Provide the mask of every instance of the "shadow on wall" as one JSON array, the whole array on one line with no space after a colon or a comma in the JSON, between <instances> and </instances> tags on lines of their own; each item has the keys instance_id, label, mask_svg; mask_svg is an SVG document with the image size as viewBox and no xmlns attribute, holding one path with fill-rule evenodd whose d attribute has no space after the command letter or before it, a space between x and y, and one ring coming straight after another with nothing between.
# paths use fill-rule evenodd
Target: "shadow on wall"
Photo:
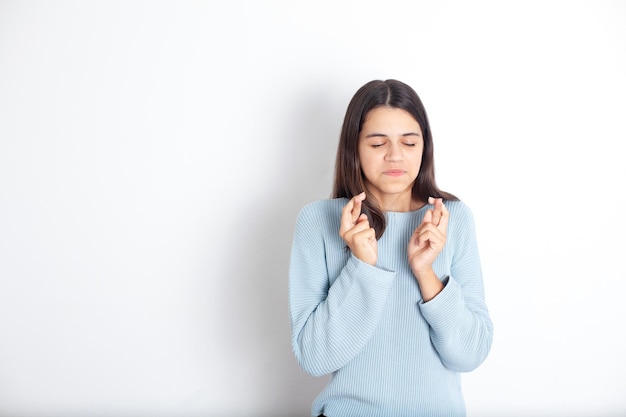
<instances>
[{"instance_id":1,"label":"shadow on wall","mask_svg":"<svg viewBox=\"0 0 626 417\"><path fill-rule=\"evenodd\" d=\"M242 321L232 325L243 327L248 335L248 351L244 353L255 359L257 383L265 395L257 400L261 403L258 416L290 417L309 416L311 402L326 383L328 377L316 378L308 375L299 367L292 352L288 302L288 272L290 251L296 217L302 206L310 201L329 197L331 192L335 153L344 109L336 108L327 104L329 93L319 88L316 93L296 95L294 100L285 107L291 110L275 117L285 118L276 125L285 127L277 140L278 158L282 167L267 167L276 170L273 183L261 187L267 195L255 200L261 203L254 208L254 222L250 222L246 239L239 239L236 243L242 252L248 254L247 262L237 265L237 276L246 278L237 282L237 293L241 295L240 306L243 310L239 316Z\"/></svg>"}]
</instances>

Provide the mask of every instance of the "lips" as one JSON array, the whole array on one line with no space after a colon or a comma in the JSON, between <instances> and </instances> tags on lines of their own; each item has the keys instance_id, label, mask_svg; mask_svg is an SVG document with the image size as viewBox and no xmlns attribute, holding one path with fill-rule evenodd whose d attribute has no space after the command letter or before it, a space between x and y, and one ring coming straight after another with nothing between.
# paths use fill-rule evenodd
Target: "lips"
<instances>
[{"instance_id":1,"label":"lips","mask_svg":"<svg viewBox=\"0 0 626 417\"><path fill-rule=\"evenodd\" d=\"M406 172L403 170L397 169L393 169L391 170L387 170L383 172L383 174L394 177L403 175Z\"/></svg>"}]
</instances>

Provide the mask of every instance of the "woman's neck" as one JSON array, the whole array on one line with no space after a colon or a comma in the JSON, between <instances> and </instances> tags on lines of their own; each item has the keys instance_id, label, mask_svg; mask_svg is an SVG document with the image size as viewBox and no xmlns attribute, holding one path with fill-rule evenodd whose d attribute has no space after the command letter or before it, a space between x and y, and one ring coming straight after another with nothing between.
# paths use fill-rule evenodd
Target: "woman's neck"
<instances>
[{"instance_id":1,"label":"woman's neck","mask_svg":"<svg viewBox=\"0 0 626 417\"><path fill-rule=\"evenodd\" d=\"M400 195L393 195L382 198L379 196L374 196L380 207L384 212L408 212L417 210L424 206L425 202L419 200L413 199L411 195L406 195L402 194Z\"/></svg>"}]
</instances>

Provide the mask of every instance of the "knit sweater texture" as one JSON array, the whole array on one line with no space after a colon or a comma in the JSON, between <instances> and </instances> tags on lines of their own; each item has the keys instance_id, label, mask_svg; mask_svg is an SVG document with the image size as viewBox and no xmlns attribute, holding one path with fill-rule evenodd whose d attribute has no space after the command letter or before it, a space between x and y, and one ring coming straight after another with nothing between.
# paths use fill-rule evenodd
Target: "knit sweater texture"
<instances>
[{"instance_id":1,"label":"knit sweater texture","mask_svg":"<svg viewBox=\"0 0 626 417\"><path fill-rule=\"evenodd\" d=\"M292 331L292 345L297 361L307 373L317 376L332 374L328 384L312 403L311 416L323 414L329 417L453 417L466 415L459 373L473 370L483 362L489 353L493 336L493 327L485 301L481 268L472 213L466 204L460 201L445 202L450 214L445 246L433 264L433 269L445 286L439 294L428 302L422 300L419 287L407 261L407 244L414 230L421 222L430 204L412 212L386 212L387 228L378 242L378 262L374 267L353 256L339 235L341 211L348 200L341 198L316 201L303 207L297 218L292 247L289 274L289 303Z\"/></svg>"}]
</instances>

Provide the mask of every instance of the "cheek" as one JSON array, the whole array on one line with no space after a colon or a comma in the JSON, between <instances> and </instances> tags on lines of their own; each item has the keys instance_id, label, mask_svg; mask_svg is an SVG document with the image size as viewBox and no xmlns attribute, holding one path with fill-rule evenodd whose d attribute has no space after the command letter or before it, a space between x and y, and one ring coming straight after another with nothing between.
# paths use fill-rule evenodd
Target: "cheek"
<instances>
[{"instance_id":1,"label":"cheek","mask_svg":"<svg viewBox=\"0 0 626 417\"><path fill-rule=\"evenodd\" d=\"M420 172L421 166L421 162L422 158L421 153L419 156L415 156L415 157L412 164L414 167L414 172L416 176Z\"/></svg>"},{"instance_id":2,"label":"cheek","mask_svg":"<svg viewBox=\"0 0 626 417\"><path fill-rule=\"evenodd\" d=\"M376 158L372 157L373 156L366 153L365 153L361 156L360 160L362 171L366 173L371 171L375 168L376 164Z\"/></svg>"},{"instance_id":3,"label":"cheek","mask_svg":"<svg viewBox=\"0 0 626 417\"><path fill-rule=\"evenodd\" d=\"M360 147L357 149L358 155L358 159L360 164L362 168L369 164L369 162L368 153Z\"/></svg>"},{"instance_id":4,"label":"cheek","mask_svg":"<svg viewBox=\"0 0 626 417\"><path fill-rule=\"evenodd\" d=\"M414 160L415 163L418 167L422 165L421 164L423 156L423 150L420 150L420 152L416 153Z\"/></svg>"}]
</instances>

